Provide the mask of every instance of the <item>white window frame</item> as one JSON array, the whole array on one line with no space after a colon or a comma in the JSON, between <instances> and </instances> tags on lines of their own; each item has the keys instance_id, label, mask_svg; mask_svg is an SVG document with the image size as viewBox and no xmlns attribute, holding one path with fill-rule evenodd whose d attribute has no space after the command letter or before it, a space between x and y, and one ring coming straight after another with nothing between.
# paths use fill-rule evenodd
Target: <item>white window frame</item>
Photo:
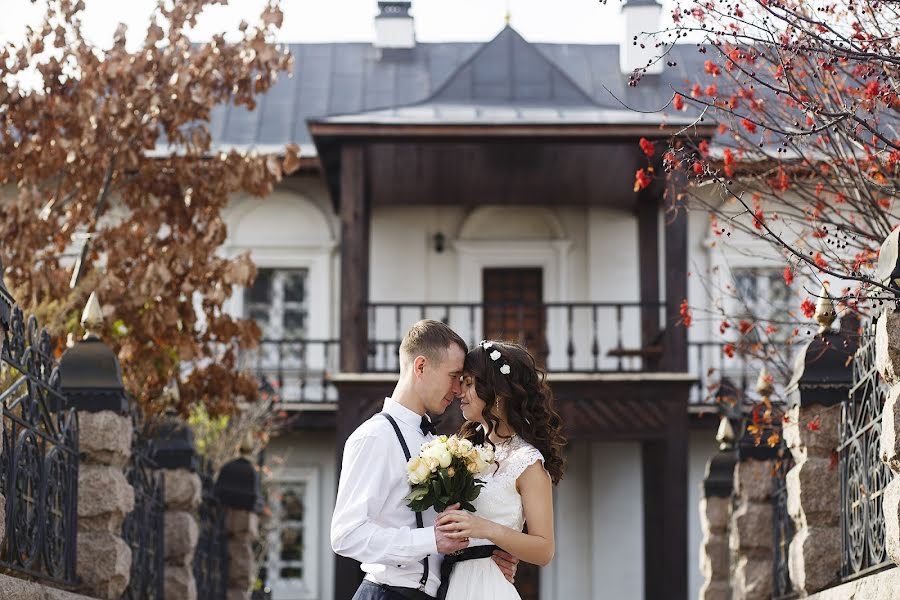
<instances>
[{"instance_id":1,"label":"white window frame","mask_svg":"<svg viewBox=\"0 0 900 600\"><path fill-rule=\"evenodd\" d=\"M304 484L303 553L303 575L302 579L280 580L278 562L272 558L278 555L280 541L280 531L277 520L278 514L273 516L267 536L267 554L265 559L267 570L266 586L271 590L272 600L314 600L319 598L321 569L320 558L320 525L322 518L320 503L320 486L321 474L318 466L308 466L280 469L274 473L271 481L267 484L270 494L276 491L280 484Z\"/></svg>"}]
</instances>

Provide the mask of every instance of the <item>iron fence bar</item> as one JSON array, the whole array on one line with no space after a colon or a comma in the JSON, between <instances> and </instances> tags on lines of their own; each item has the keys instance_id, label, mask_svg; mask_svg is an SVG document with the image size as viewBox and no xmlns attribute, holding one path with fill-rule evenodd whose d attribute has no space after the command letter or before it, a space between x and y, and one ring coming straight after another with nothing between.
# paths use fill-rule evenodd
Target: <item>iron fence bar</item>
<instances>
[{"instance_id":1,"label":"iron fence bar","mask_svg":"<svg viewBox=\"0 0 900 600\"><path fill-rule=\"evenodd\" d=\"M79 463L77 414L68 406L60 389L58 366L53 356L51 340L46 330L40 329L33 315L27 319L17 306L12 312L9 329L6 333L1 361L15 371L17 378L0 396L2 410L3 454L0 458L0 490L6 497L5 515L6 533L0 545L0 567L69 588L76 583L77 484Z\"/></svg>"}]
</instances>

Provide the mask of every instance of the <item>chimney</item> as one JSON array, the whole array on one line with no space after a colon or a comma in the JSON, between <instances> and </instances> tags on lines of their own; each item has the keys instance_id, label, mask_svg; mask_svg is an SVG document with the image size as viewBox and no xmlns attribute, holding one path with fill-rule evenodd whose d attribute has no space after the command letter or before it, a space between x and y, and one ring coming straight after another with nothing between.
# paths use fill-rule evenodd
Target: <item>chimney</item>
<instances>
[{"instance_id":1,"label":"chimney","mask_svg":"<svg viewBox=\"0 0 900 600\"><path fill-rule=\"evenodd\" d=\"M414 18L410 15L411 1L378 1L379 14L375 17L375 47L385 49L410 49L415 47Z\"/></svg>"},{"instance_id":2,"label":"chimney","mask_svg":"<svg viewBox=\"0 0 900 600\"><path fill-rule=\"evenodd\" d=\"M646 74L661 74L664 61L658 61L648 67L648 62L656 58L662 49L656 47L656 40L652 37L641 34L656 32L660 30L660 19L663 6L655 0L627 0L622 7L624 18L624 40L620 46L620 67L622 75L631 75L634 70L646 68Z\"/></svg>"}]
</instances>

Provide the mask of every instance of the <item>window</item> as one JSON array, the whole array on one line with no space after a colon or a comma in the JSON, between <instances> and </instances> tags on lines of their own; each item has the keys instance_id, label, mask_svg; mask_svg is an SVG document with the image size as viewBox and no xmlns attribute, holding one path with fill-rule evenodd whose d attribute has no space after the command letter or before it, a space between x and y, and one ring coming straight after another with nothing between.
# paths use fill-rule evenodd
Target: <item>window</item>
<instances>
[{"instance_id":1,"label":"window","mask_svg":"<svg viewBox=\"0 0 900 600\"><path fill-rule=\"evenodd\" d=\"M257 279L245 293L245 308L246 316L254 320L259 326L265 339L303 338L307 335L308 321L308 269L279 269L263 268L258 271Z\"/></svg>"},{"instance_id":2,"label":"window","mask_svg":"<svg viewBox=\"0 0 900 600\"><path fill-rule=\"evenodd\" d=\"M272 595L273 600L303 600L317 597L318 555L322 552L318 547L318 524L321 516L316 506L317 490L317 472L314 468L304 469L291 469L291 476L278 479L268 486L267 493L271 516L268 522L266 561L261 575Z\"/></svg>"},{"instance_id":3,"label":"window","mask_svg":"<svg viewBox=\"0 0 900 600\"><path fill-rule=\"evenodd\" d=\"M792 328L786 323L792 319L787 315L793 308L795 298L791 288L784 282L782 270L759 268L741 268L732 270L734 286L734 300L735 306L732 314L738 318L746 317L752 320L774 325L778 330L767 336L762 336L756 331L748 332L747 341L753 342L766 338L774 342L785 341L790 335Z\"/></svg>"}]
</instances>

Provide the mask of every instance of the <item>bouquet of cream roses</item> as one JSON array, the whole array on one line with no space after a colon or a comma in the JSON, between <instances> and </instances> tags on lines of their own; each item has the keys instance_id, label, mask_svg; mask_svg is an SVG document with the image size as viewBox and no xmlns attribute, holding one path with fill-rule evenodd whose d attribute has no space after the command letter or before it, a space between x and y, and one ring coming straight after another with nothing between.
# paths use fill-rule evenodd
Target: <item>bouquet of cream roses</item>
<instances>
[{"instance_id":1,"label":"bouquet of cream roses","mask_svg":"<svg viewBox=\"0 0 900 600\"><path fill-rule=\"evenodd\" d=\"M453 436L442 435L423 444L419 455L410 459L407 466L408 479L413 489L406 498L411 509L420 513L433 505L437 512L442 512L449 505L459 503L462 509L474 512L473 502L479 495L483 482L477 479L494 461L494 453L489 447L473 445L470 441Z\"/></svg>"}]
</instances>

